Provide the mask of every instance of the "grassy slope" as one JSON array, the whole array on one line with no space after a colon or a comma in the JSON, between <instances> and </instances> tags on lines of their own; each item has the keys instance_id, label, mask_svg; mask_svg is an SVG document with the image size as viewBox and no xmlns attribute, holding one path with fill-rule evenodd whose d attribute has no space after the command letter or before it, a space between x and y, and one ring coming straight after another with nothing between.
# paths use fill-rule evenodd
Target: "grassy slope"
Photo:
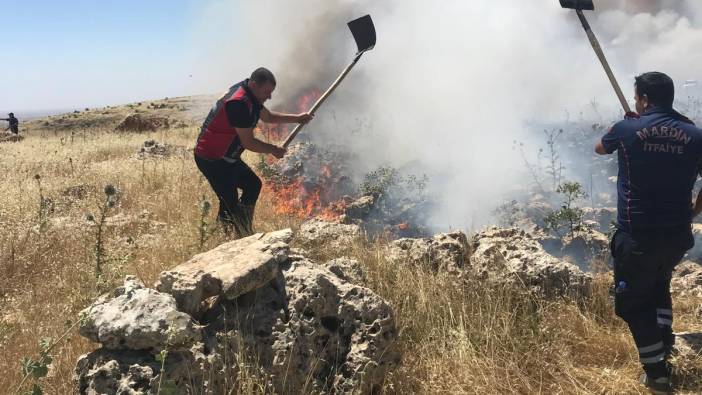
<instances>
[{"instance_id":1,"label":"grassy slope","mask_svg":"<svg viewBox=\"0 0 702 395\"><path fill-rule=\"evenodd\" d=\"M198 227L200 212L198 205L203 196L214 202L214 197L193 163L189 152L166 159L141 161L132 157L147 138L191 148L197 133L196 118L203 116L204 100L197 100L198 110L182 110L177 104L190 108L195 104L175 103L179 98L165 101L175 106L150 111L146 102L136 108L180 118L192 126L150 134L117 134L109 132L123 116L135 109L126 107L95 110L63 116L72 126L55 127L57 116L26 124L28 138L19 143L0 145L0 172L5 176L0 188L0 296L0 389L14 389L20 381L20 359L37 355L39 338L58 336L97 295L94 273L94 228L51 226L40 232L32 231L39 222L40 195L52 199L53 211L48 218L69 217L68 223L80 223L88 212L95 214L104 197L101 189L108 183L116 185L122 193L119 206L112 213L136 214L148 209L152 220L166 224L158 228L136 223L107 231L107 251L112 259L107 266L107 288L119 283L124 274L135 274L151 285L161 271L184 261L200 250ZM607 276L598 279L592 298L579 304L569 301L545 301L533 299L514 289L488 289L477 280L458 285L453 279L387 263L382 252L382 242L362 241L347 252L360 260L368 272L367 285L389 301L396 310L401 336L397 345L404 353L404 363L388 377L384 390L390 393L571 393L575 394L638 393L643 390L636 382L639 367L632 342L624 325L612 313L606 293ZM55 361L44 386L46 394L72 393L72 372L77 356L96 347L75 333L54 352ZM256 227L264 231L299 225L299 219L276 216L266 189L257 212ZM701 300L676 300L676 330L702 330L702 325L695 315ZM696 383L702 368L702 357L681 373L686 393L702 393L702 384ZM62 197L64 189L84 184L87 196L79 200ZM203 249L212 248L225 239L217 232L206 243ZM128 235L137 241L135 249L119 241ZM212 222L215 214L210 212L206 221Z\"/></svg>"}]
</instances>

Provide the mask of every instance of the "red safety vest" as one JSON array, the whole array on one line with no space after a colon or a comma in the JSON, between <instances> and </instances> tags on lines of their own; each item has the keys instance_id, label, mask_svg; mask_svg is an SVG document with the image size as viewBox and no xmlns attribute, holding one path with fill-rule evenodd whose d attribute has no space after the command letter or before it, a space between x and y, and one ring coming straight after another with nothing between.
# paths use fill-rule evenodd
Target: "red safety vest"
<instances>
[{"instance_id":1,"label":"red safety vest","mask_svg":"<svg viewBox=\"0 0 702 395\"><path fill-rule=\"evenodd\" d=\"M248 79L232 86L226 94L219 99L209 113L202 126L195 148L195 154L201 158L213 160L224 159L228 161L238 160L244 150L235 128L231 126L225 110L227 103L234 101L242 101L249 110L252 121L251 128L255 127L258 122L262 106L256 99L248 87Z\"/></svg>"}]
</instances>

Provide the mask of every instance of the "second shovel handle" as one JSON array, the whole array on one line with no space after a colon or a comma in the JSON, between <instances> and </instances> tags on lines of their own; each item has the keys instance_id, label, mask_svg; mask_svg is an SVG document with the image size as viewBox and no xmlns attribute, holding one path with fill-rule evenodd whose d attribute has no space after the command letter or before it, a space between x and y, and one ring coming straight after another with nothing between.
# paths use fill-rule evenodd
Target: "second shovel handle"
<instances>
[{"instance_id":1,"label":"second shovel handle","mask_svg":"<svg viewBox=\"0 0 702 395\"><path fill-rule=\"evenodd\" d=\"M631 112L629 105L610 67L602 49L582 10L575 10L579 18L591 44L607 75L612 85L625 112L626 113Z\"/></svg>"}]
</instances>

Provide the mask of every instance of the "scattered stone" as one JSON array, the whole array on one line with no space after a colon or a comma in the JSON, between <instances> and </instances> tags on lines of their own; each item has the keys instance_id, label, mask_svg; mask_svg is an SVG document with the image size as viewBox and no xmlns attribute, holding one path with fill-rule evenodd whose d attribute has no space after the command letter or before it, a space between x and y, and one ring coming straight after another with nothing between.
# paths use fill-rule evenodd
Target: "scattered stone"
<instances>
[{"instance_id":1,"label":"scattered stone","mask_svg":"<svg viewBox=\"0 0 702 395\"><path fill-rule=\"evenodd\" d=\"M434 272L443 271L457 272L461 270L469 263L470 257L470 247L466 235L460 231L456 231L449 233L444 233L438 234L431 238L404 238L393 241L388 248L388 259L399 264L410 264L430 270Z\"/></svg>"},{"instance_id":2,"label":"scattered stone","mask_svg":"<svg viewBox=\"0 0 702 395\"><path fill-rule=\"evenodd\" d=\"M533 236L528 233L516 228L501 228L493 227L485 231L478 233L472 238L471 245L473 253L470 259L472 269L480 276L500 282L507 281L520 283L547 296L556 295L582 295L587 294L592 277L588 274L582 272L579 268L572 264L558 259L547 253Z\"/></svg>"},{"instance_id":3,"label":"scattered stone","mask_svg":"<svg viewBox=\"0 0 702 395\"><path fill-rule=\"evenodd\" d=\"M676 293L683 295L692 295L702 297L702 265L696 262L686 261L676 266L671 282L671 290Z\"/></svg>"},{"instance_id":4,"label":"scattered stone","mask_svg":"<svg viewBox=\"0 0 702 395\"><path fill-rule=\"evenodd\" d=\"M313 246L327 250L341 250L348 249L361 235L361 230L359 226L354 224L343 224L325 221L317 219L312 219L302 224L298 233L297 237L304 246Z\"/></svg>"},{"instance_id":5,"label":"scattered stone","mask_svg":"<svg viewBox=\"0 0 702 395\"><path fill-rule=\"evenodd\" d=\"M169 128L169 119L164 117L148 116L134 113L128 116L114 129L119 132L144 132L149 131L153 132L159 129L165 129Z\"/></svg>"},{"instance_id":6,"label":"scattered stone","mask_svg":"<svg viewBox=\"0 0 702 395\"><path fill-rule=\"evenodd\" d=\"M164 349L175 350L189 347L201 339L200 331L193 322L190 316L177 310L173 296L147 288L133 276L127 276L123 286L118 288L110 294L103 295L89 307L82 311L81 315L85 314L86 318L80 327L80 334L93 341L101 343L107 349L152 350L156 352Z\"/></svg>"},{"instance_id":7,"label":"scattered stone","mask_svg":"<svg viewBox=\"0 0 702 395\"><path fill-rule=\"evenodd\" d=\"M343 214L348 220L357 221L362 221L366 219L371 213L374 207L375 201L375 197L367 195L369 196L362 196L357 199L350 201L346 206Z\"/></svg>"},{"instance_id":8,"label":"scattered stone","mask_svg":"<svg viewBox=\"0 0 702 395\"><path fill-rule=\"evenodd\" d=\"M164 158L168 157L174 154L176 149L172 146L164 143L160 143L154 140L146 140L143 144L137 155L137 159L158 158L156 157Z\"/></svg>"},{"instance_id":9,"label":"scattered stone","mask_svg":"<svg viewBox=\"0 0 702 395\"><path fill-rule=\"evenodd\" d=\"M289 248L288 244L292 238L292 231L288 229L270 233L261 233L226 243L212 250L195 256L190 260L168 271L162 272L156 287L159 291L173 295L177 301L179 309L198 318L203 308L202 303L208 298L221 295L230 300L261 287L275 278L279 270L278 265L288 259Z\"/></svg>"}]
</instances>

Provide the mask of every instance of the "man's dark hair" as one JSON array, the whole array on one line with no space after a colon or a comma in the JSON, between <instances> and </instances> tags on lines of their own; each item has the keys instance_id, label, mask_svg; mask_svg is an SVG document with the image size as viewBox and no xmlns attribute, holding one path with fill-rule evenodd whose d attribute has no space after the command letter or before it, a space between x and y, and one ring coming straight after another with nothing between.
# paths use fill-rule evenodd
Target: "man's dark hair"
<instances>
[{"instance_id":1,"label":"man's dark hair","mask_svg":"<svg viewBox=\"0 0 702 395\"><path fill-rule=\"evenodd\" d=\"M666 108L672 108L674 99L675 90L673 80L666 74L659 72L648 72L635 77L635 84L636 92L639 97L647 96L649 102L654 105Z\"/></svg>"},{"instance_id":2,"label":"man's dark hair","mask_svg":"<svg viewBox=\"0 0 702 395\"><path fill-rule=\"evenodd\" d=\"M260 67L253 71L249 79L254 82L258 85L262 85L268 82L272 83L275 87L276 83L277 85L275 77L271 71L263 67Z\"/></svg>"}]
</instances>

